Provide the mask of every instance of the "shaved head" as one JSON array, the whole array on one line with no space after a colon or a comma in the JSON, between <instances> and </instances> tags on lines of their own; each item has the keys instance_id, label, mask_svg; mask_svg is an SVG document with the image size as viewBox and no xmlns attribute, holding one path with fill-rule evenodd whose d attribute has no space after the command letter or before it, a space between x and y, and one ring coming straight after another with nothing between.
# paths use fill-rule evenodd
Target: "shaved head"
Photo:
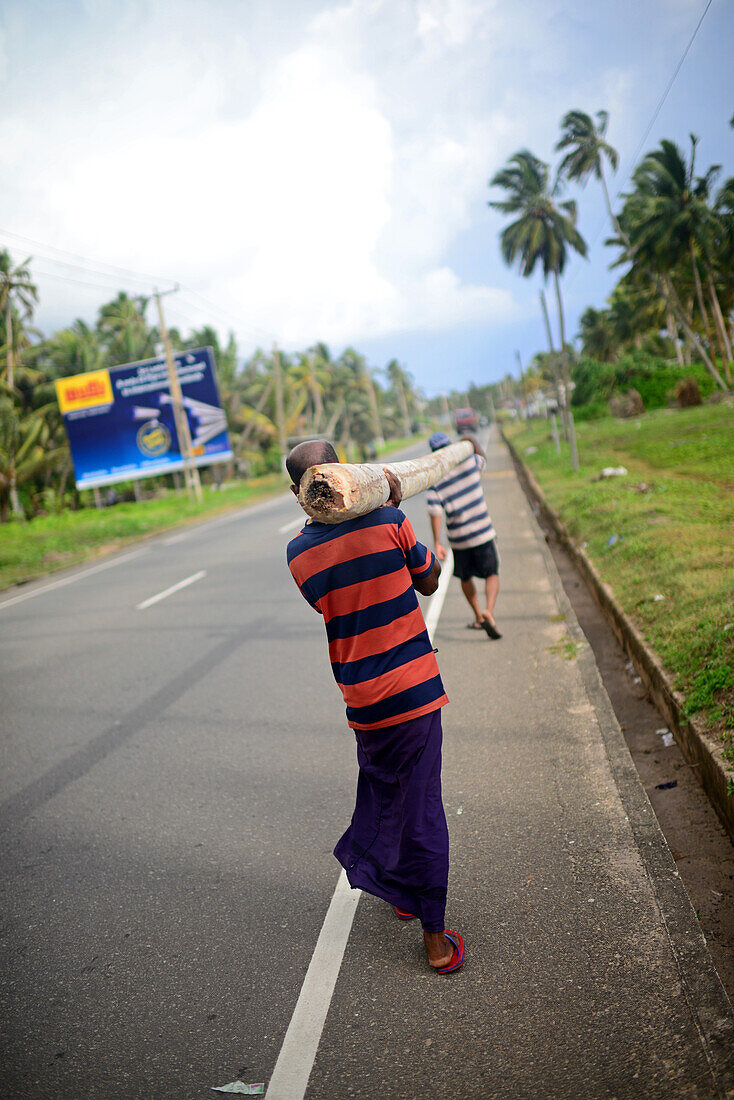
<instances>
[{"instance_id":1,"label":"shaved head","mask_svg":"<svg viewBox=\"0 0 734 1100\"><path fill-rule=\"evenodd\" d=\"M301 443L291 450L286 460L286 468L296 489L300 484L301 479L307 468L324 463L334 463L340 461L332 444L323 440L314 440Z\"/></svg>"}]
</instances>

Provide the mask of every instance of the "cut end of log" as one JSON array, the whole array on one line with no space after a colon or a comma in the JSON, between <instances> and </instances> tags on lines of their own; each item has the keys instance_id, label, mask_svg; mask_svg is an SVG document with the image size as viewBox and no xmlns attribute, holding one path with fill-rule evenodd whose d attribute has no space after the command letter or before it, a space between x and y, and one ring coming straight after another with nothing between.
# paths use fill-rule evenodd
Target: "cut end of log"
<instances>
[{"instance_id":1,"label":"cut end of log","mask_svg":"<svg viewBox=\"0 0 734 1100\"><path fill-rule=\"evenodd\" d=\"M299 495L299 501L306 512L313 517L332 515L333 511L341 512L345 507L344 493L336 489L324 479L312 479L306 487Z\"/></svg>"},{"instance_id":2,"label":"cut end of log","mask_svg":"<svg viewBox=\"0 0 734 1100\"><path fill-rule=\"evenodd\" d=\"M391 489L383 466L375 464L324 463L308 468L301 479L298 497L300 505L313 520L328 524L339 523L371 512L389 501ZM431 486L474 451L471 442L464 441L446 447L423 458L388 464L387 468L399 479L404 500Z\"/></svg>"}]
</instances>

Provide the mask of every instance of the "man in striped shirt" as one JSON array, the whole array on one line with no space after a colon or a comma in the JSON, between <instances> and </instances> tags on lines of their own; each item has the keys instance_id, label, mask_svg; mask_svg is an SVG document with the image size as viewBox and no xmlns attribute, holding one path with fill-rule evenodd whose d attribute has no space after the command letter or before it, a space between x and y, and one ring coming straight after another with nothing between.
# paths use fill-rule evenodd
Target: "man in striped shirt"
<instances>
[{"instance_id":1,"label":"man in striped shirt","mask_svg":"<svg viewBox=\"0 0 734 1100\"><path fill-rule=\"evenodd\" d=\"M482 450L472 437L467 437L473 445L475 453L457 466L431 489L427 490L427 503L437 556L442 562L448 555L440 541L441 515L445 511L448 540L454 555L454 574L460 581L462 590L474 614L474 621L469 624L470 628L484 630L493 641L502 638L494 619L494 609L499 589L499 556L496 546L496 535L485 501L480 474L487 463ZM428 441L433 452L451 443L449 436L438 431ZM485 608L481 609L473 577L483 578L485 585Z\"/></svg>"},{"instance_id":2,"label":"man in striped shirt","mask_svg":"<svg viewBox=\"0 0 734 1100\"><path fill-rule=\"evenodd\" d=\"M453 971L463 964L463 941L458 933L446 932L444 920L448 873L448 833L441 795L441 709L447 702L434 652L415 593L430 595L436 590L441 567L431 551L417 541L408 518L397 507L402 496L398 479L386 469L391 488L391 502L369 514L336 524L325 524L309 519L287 548L288 566L304 598L324 619L333 674L345 700L348 725L355 731L359 769L356 805L351 823L333 852L344 867L351 886L368 891L392 904L401 920L420 916L429 963L441 974ZM296 496L304 472L311 466L339 460L332 446L324 441L308 441L290 451L286 464Z\"/></svg>"}]
</instances>

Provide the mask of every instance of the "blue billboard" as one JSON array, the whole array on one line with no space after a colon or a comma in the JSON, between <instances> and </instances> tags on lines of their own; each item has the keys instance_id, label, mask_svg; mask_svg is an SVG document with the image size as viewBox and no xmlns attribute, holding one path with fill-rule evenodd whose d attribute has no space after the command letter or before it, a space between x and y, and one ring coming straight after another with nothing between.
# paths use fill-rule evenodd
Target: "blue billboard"
<instances>
[{"instance_id":1,"label":"blue billboard","mask_svg":"<svg viewBox=\"0 0 734 1100\"><path fill-rule=\"evenodd\" d=\"M184 464L177 437L165 357L114 367L56 380L57 395L72 453L77 489L91 488L183 470ZM212 349L206 348L178 353L174 357L190 432L194 462L198 467L233 459L225 417L219 398Z\"/></svg>"}]
</instances>

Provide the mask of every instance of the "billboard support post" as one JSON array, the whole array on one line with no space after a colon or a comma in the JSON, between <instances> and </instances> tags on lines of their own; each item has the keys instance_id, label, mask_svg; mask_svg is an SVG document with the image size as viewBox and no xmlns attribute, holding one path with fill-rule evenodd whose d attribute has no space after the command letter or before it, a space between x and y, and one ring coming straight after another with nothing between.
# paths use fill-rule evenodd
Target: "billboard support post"
<instances>
[{"instance_id":1,"label":"billboard support post","mask_svg":"<svg viewBox=\"0 0 734 1100\"><path fill-rule=\"evenodd\" d=\"M180 452L184 461L184 471L186 484L190 498L198 503L202 502L202 493L199 472L194 460L188 421L184 407L181 387L173 355L169 334L166 326L161 299L163 294L155 289L154 294L157 304L161 337L164 344L171 399Z\"/></svg>"}]
</instances>

